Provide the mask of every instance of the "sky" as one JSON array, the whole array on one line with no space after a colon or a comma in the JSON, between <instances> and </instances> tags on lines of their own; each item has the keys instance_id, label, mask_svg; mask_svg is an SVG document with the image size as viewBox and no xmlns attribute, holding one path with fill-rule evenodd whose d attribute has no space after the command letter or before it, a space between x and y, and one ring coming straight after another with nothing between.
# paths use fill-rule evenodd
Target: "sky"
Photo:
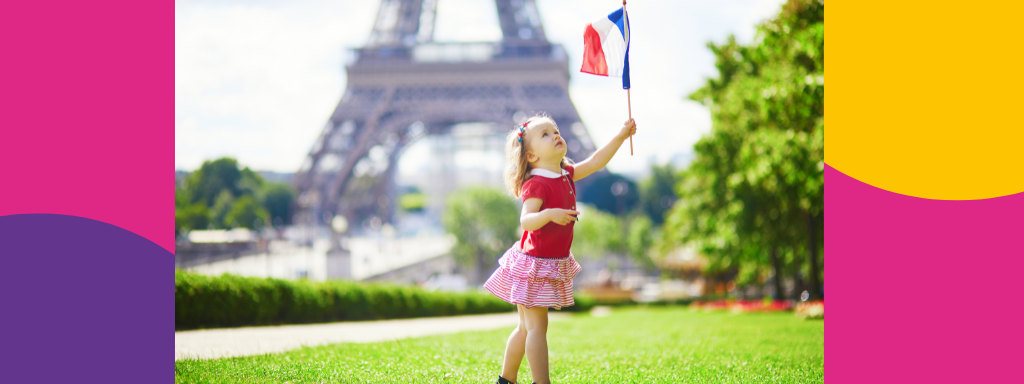
<instances>
[{"instance_id":1,"label":"sky","mask_svg":"<svg viewBox=\"0 0 1024 384\"><path fill-rule=\"evenodd\" d=\"M203 161L229 155L252 169L289 173L296 172L342 96L347 81L343 66L350 57L346 50L365 45L380 1L292 0L288 1L180 0L175 2L175 169L191 171L199 167ZM630 156L628 139L606 167L612 172L635 175L644 174L650 165L691 156L693 144L711 128L709 109L686 97L718 74L707 41L722 43L732 33L741 44L752 41L756 24L778 13L782 0L697 1L693 0L637 0L627 5L631 23L630 66L632 115L638 126L633 139L634 156ZM581 73L583 26L622 6L619 0L536 0L548 40L563 45L569 54L570 96L596 145L604 145L617 133L629 115L626 92L621 89L621 80ZM499 41L501 34L493 2L477 0L439 0L434 41ZM420 146L408 150L400 161L400 172L430 153Z\"/></svg>"}]
</instances>

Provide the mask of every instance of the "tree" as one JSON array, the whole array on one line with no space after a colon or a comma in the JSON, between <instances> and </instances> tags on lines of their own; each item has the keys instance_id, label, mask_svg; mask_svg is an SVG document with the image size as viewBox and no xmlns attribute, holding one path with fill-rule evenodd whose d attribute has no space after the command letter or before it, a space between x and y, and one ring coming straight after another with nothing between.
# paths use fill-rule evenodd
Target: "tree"
<instances>
[{"instance_id":1,"label":"tree","mask_svg":"<svg viewBox=\"0 0 1024 384\"><path fill-rule=\"evenodd\" d=\"M209 215L206 223L212 223L215 228L227 228L237 221L237 225L253 229L255 219L260 218L265 225L275 218L279 218L282 225L291 223L291 205L295 194L287 184L265 182L261 176L247 167L239 169L239 163L234 159L225 157L211 161L205 161L199 169L184 177L183 188L176 188L176 216L191 217L193 224L197 218L193 217L199 210L192 205L201 204ZM177 212L187 208L191 211L185 212ZM235 214L229 218L229 214L236 210ZM245 196L250 199L244 201Z\"/></svg>"},{"instance_id":2,"label":"tree","mask_svg":"<svg viewBox=\"0 0 1024 384\"><path fill-rule=\"evenodd\" d=\"M176 185L175 190L175 209L183 208L189 205L190 202L187 190L183 189Z\"/></svg>"},{"instance_id":3,"label":"tree","mask_svg":"<svg viewBox=\"0 0 1024 384\"><path fill-rule=\"evenodd\" d=\"M608 173L610 174L599 176L586 188L580 191L579 202L592 204L598 209L618 215L624 215L634 209L639 202L639 195L637 186L635 182L621 175Z\"/></svg>"},{"instance_id":4,"label":"tree","mask_svg":"<svg viewBox=\"0 0 1024 384\"><path fill-rule=\"evenodd\" d=\"M242 177L242 173L239 169L237 161L231 158L222 158L212 161L204 161L200 168L189 175L186 182L190 197L190 203L202 202L207 206L213 206L222 190L227 190L233 197L240 196L239 181Z\"/></svg>"},{"instance_id":5,"label":"tree","mask_svg":"<svg viewBox=\"0 0 1024 384\"><path fill-rule=\"evenodd\" d=\"M234 198L229 190L225 189L218 194L210 211L210 217L214 227L219 229L228 228L231 226L231 222L226 220L235 202Z\"/></svg>"},{"instance_id":6,"label":"tree","mask_svg":"<svg viewBox=\"0 0 1024 384\"><path fill-rule=\"evenodd\" d=\"M661 166L651 165L651 175L638 184L640 204L645 214L649 217L653 224L659 226L664 223L664 216L678 198L674 190L675 186L678 181L678 173L670 163Z\"/></svg>"},{"instance_id":7,"label":"tree","mask_svg":"<svg viewBox=\"0 0 1024 384\"><path fill-rule=\"evenodd\" d=\"M209 224L209 213L207 207L200 203L196 203L175 210L175 233L178 235L190 230L197 229L206 229Z\"/></svg>"},{"instance_id":8,"label":"tree","mask_svg":"<svg viewBox=\"0 0 1024 384\"><path fill-rule=\"evenodd\" d=\"M277 222L279 218L281 225L286 225L291 223L292 209L292 204L295 194L289 185L281 183L265 183L261 193L262 195L263 206L267 210L269 217L268 221Z\"/></svg>"},{"instance_id":9,"label":"tree","mask_svg":"<svg viewBox=\"0 0 1024 384\"><path fill-rule=\"evenodd\" d=\"M446 210L442 216L442 221L447 231L456 237L458 243L452 248L452 253L457 263L468 268L476 268L479 284L497 265L497 259L516 241L519 224L519 210L513 200L501 190L493 188L477 186L463 189L454 193L448 198Z\"/></svg>"},{"instance_id":10,"label":"tree","mask_svg":"<svg viewBox=\"0 0 1024 384\"><path fill-rule=\"evenodd\" d=\"M612 214L603 211L592 205L586 204L580 204L580 220L574 224L573 242L571 248L573 254L578 257L589 258L599 258L608 253L620 253L625 251L624 228L620 218Z\"/></svg>"},{"instance_id":11,"label":"tree","mask_svg":"<svg viewBox=\"0 0 1024 384\"><path fill-rule=\"evenodd\" d=\"M635 215L629 223L626 238L626 246L628 253L634 261L648 271L654 270L656 267L650 256L650 251L652 247L656 230L652 221L647 215Z\"/></svg>"},{"instance_id":12,"label":"tree","mask_svg":"<svg viewBox=\"0 0 1024 384\"><path fill-rule=\"evenodd\" d=\"M269 215L265 209L257 203L252 196L243 196L233 202L230 210L226 215L224 219L225 227L242 227L250 229L257 229L261 226L269 221Z\"/></svg>"},{"instance_id":13,"label":"tree","mask_svg":"<svg viewBox=\"0 0 1024 384\"><path fill-rule=\"evenodd\" d=\"M247 167L243 167L239 172L239 178L235 186L236 192L235 197L246 195L262 198L264 181L262 177Z\"/></svg>"},{"instance_id":14,"label":"tree","mask_svg":"<svg viewBox=\"0 0 1024 384\"><path fill-rule=\"evenodd\" d=\"M740 46L731 35L724 45L707 44L715 55L719 76L691 95L691 99L703 102L712 111L713 131L694 146L696 157L676 187L680 200L668 215L664 233L666 245L670 247L683 243L694 243L710 258L712 270L736 269L740 276L749 276L768 264L774 272L776 289L781 293L780 282L787 255L807 254L812 295L818 296L817 288L821 269L818 264L818 251L823 250L824 148L824 4L818 1L792 0L785 4L777 17L760 25L753 46ZM801 259L792 258L791 262L798 268Z\"/></svg>"}]
</instances>

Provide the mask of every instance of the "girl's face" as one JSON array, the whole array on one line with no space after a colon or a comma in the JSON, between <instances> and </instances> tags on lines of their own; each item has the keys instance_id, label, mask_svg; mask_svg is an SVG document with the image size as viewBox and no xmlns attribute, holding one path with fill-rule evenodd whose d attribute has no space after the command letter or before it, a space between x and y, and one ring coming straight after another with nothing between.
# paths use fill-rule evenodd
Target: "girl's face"
<instances>
[{"instance_id":1,"label":"girl's face","mask_svg":"<svg viewBox=\"0 0 1024 384\"><path fill-rule=\"evenodd\" d=\"M556 160L560 162L567 152L567 146L557 127L549 121L545 120L532 124L527 129L527 134L529 143L527 155L527 161L531 163Z\"/></svg>"}]
</instances>

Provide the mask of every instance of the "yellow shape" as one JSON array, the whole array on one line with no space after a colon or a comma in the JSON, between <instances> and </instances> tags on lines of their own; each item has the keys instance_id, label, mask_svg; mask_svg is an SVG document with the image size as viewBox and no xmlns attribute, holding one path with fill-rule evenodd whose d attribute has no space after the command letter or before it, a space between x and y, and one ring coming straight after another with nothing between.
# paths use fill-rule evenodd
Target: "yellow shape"
<instances>
[{"instance_id":1,"label":"yellow shape","mask_svg":"<svg viewBox=\"0 0 1024 384\"><path fill-rule=\"evenodd\" d=\"M827 164L867 184L904 195L941 200L974 200L1009 195L1024 191L1024 72L1021 65L1020 15L1024 13L1024 2L1004 1L986 5L943 2L852 1L830 3L830 90L833 98L827 133L829 144L825 159Z\"/></svg>"}]
</instances>

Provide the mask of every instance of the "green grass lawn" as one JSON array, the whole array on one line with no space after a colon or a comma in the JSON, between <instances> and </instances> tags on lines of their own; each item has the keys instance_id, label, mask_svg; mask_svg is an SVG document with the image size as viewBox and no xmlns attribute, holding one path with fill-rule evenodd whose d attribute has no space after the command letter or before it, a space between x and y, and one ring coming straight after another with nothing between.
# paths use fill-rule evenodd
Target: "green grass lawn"
<instances>
[{"instance_id":1,"label":"green grass lawn","mask_svg":"<svg viewBox=\"0 0 1024 384\"><path fill-rule=\"evenodd\" d=\"M734 314L723 312L695 312L682 307L617 308L608 317L593 317L583 312L568 320L550 322L548 334L551 383L702 383L706 382L751 383L823 383L823 321L799 320L791 312ZM400 383L426 382L449 383L494 383L500 373L506 339L511 328L491 331L478 331L368 344L345 343L299 349L277 354L209 360L182 360L175 363L175 383L208 383L231 382L262 383ZM525 357L519 375L519 383L531 383L528 363Z\"/></svg>"}]
</instances>

